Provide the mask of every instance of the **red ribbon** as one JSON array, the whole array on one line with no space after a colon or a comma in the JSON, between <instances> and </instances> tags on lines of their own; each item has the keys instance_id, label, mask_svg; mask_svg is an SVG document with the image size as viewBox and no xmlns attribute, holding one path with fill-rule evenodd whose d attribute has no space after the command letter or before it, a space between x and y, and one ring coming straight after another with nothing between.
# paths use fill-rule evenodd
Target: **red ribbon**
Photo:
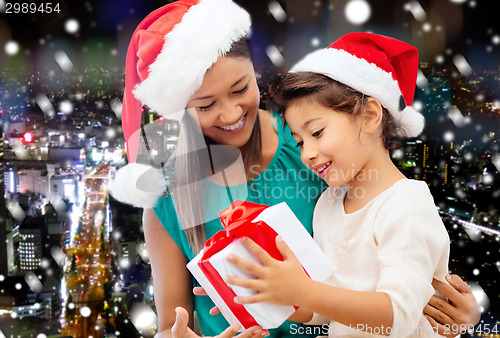
<instances>
[{"instance_id":1,"label":"red ribbon","mask_svg":"<svg viewBox=\"0 0 500 338\"><path fill-rule=\"evenodd\" d=\"M236 295L223 280L223 279L210 263L209 258L226 247L237 238L248 237L264 249L274 258L282 261L283 259L276 246L275 239L278 234L264 222L260 221L253 223L252 222L267 206L250 202L237 200L233 202L229 208L222 210L219 214L224 230L218 232L206 242L201 260L198 263L201 270L212 285L217 286L216 290L225 303L237 318L245 329L259 324L255 320L248 312L244 306L233 301Z\"/></svg>"}]
</instances>

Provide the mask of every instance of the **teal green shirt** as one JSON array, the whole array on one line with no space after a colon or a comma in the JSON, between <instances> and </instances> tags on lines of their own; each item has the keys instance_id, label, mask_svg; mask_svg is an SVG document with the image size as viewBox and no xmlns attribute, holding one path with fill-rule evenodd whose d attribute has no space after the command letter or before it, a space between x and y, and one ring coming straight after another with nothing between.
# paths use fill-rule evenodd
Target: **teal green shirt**
<instances>
[{"instance_id":1,"label":"teal green shirt","mask_svg":"<svg viewBox=\"0 0 500 338\"><path fill-rule=\"evenodd\" d=\"M301 162L299 149L291 136L289 128L283 126L282 120L277 115L278 121L277 126L279 138L279 144L273 159L265 170L241 187L230 187L231 199L242 199L260 204L271 205L286 202L310 234L312 234L312 219L315 203L327 185ZM166 230L189 260L195 256L178 221L171 197L167 197L159 200L157 204L153 209ZM211 336L218 334L228 327L228 323L221 314L213 316L209 314L209 310L215 305L207 296L196 296L194 301L199 323L204 335ZM208 202L219 211L228 207L231 202L228 195L226 187L210 184ZM277 329L270 330L271 337L292 337L294 332L298 332L297 327L301 325L287 321ZM217 232L223 229L219 218L205 223L206 238L212 237Z\"/></svg>"}]
</instances>

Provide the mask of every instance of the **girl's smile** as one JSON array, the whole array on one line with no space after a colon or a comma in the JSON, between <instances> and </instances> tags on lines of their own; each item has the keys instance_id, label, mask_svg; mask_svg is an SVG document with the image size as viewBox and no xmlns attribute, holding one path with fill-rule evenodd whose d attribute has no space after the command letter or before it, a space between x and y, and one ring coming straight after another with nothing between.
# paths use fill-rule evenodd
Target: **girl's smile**
<instances>
[{"instance_id":1,"label":"girl's smile","mask_svg":"<svg viewBox=\"0 0 500 338\"><path fill-rule=\"evenodd\" d=\"M313 167L310 168L315 172L324 180L329 171L332 163L332 161L328 161L328 162L313 166Z\"/></svg>"}]
</instances>

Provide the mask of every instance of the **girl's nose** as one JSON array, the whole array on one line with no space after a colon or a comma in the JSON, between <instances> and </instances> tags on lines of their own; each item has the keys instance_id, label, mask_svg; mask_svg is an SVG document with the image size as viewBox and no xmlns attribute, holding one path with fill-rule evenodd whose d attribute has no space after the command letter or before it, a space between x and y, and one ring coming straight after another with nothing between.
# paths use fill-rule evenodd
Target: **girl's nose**
<instances>
[{"instance_id":1,"label":"girl's nose","mask_svg":"<svg viewBox=\"0 0 500 338\"><path fill-rule=\"evenodd\" d=\"M304 143L302 147L301 156L303 163L307 165L308 163L312 161L317 157L317 153L316 149L312 148L313 147L308 146Z\"/></svg>"}]
</instances>

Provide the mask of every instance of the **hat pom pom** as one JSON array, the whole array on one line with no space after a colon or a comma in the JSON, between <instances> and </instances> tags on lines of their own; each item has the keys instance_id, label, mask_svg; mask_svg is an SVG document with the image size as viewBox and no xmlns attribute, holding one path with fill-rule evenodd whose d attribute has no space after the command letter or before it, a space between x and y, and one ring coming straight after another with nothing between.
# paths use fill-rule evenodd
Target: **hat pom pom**
<instances>
[{"instance_id":1,"label":"hat pom pom","mask_svg":"<svg viewBox=\"0 0 500 338\"><path fill-rule=\"evenodd\" d=\"M110 190L111 195L116 199L121 202L144 208L152 208L165 191L167 183L162 174L161 169L157 169L148 165L136 163L130 163L117 171L116 175L111 183Z\"/></svg>"},{"instance_id":2,"label":"hat pom pom","mask_svg":"<svg viewBox=\"0 0 500 338\"><path fill-rule=\"evenodd\" d=\"M425 120L424 116L412 107L407 105L401 112L399 123L400 128L404 131L406 137L415 137L419 135L423 130L425 124Z\"/></svg>"}]
</instances>

